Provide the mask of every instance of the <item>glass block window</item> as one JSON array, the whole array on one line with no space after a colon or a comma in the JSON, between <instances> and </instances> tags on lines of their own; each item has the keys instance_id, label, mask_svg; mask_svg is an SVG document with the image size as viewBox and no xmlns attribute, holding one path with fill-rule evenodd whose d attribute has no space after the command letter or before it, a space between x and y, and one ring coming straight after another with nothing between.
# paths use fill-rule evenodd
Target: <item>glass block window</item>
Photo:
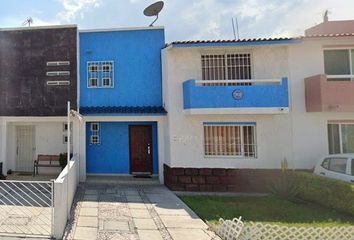
<instances>
[{"instance_id":1,"label":"glass block window","mask_svg":"<svg viewBox=\"0 0 354 240\"><path fill-rule=\"evenodd\" d=\"M205 156L227 156L250 157L255 158L257 154L256 133L256 124L227 124L219 123L217 124L204 124L204 146Z\"/></svg>"},{"instance_id":2,"label":"glass block window","mask_svg":"<svg viewBox=\"0 0 354 240\"><path fill-rule=\"evenodd\" d=\"M100 124L96 122L92 123L90 123L90 144L93 145L99 145L100 143Z\"/></svg>"},{"instance_id":3,"label":"glass block window","mask_svg":"<svg viewBox=\"0 0 354 240\"><path fill-rule=\"evenodd\" d=\"M114 86L114 62L112 61L91 61L87 63L87 77L88 87L91 88L113 88Z\"/></svg>"}]
</instances>

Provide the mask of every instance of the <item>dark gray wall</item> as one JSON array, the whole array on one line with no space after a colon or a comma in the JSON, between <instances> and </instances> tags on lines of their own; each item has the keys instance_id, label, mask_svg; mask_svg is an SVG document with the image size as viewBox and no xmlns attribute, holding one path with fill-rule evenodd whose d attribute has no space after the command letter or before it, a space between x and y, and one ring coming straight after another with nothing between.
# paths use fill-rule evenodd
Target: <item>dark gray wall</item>
<instances>
[{"instance_id":1,"label":"dark gray wall","mask_svg":"<svg viewBox=\"0 0 354 240\"><path fill-rule=\"evenodd\" d=\"M66 104L68 100L71 101L72 108L76 108L77 98L77 27L64 27L62 28L31 29L21 30L10 30L0 31L0 116L62 116L66 115ZM47 80L69 80L71 85L65 86L47 86ZM45 76L47 71L70 71L70 76L54 77ZM70 66L65 66L47 67L47 61L70 61Z\"/></svg>"}]
</instances>

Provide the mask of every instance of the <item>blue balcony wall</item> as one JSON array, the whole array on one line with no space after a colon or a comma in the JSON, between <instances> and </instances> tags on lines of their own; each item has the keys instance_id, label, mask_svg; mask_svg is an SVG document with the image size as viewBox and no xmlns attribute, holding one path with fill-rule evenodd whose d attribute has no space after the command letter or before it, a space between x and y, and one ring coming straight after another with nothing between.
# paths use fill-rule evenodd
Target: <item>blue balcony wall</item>
<instances>
[{"instance_id":1,"label":"blue balcony wall","mask_svg":"<svg viewBox=\"0 0 354 240\"><path fill-rule=\"evenodd\" d=\"M285 108L289 106L288 93L288 79L282 77L281 84L267 83L259 83L248 86L196 86L195 80L186 80L183 84L184 109L205 108L260 108L281 107ZM239 90L243 93L243 97L237 101L233 96L235 90Z\"/></svg>"},{"instance_id":2,"label":"blue balcony wall","mask_svg":"<svg viewBox=\"0 0 354 240\"><path fill-rule=\"evenodd\" d=\"M164 46L165 42L164 29L160 28L120 31L115 31L79 32L80 44L80 106L162 106L162 88L161 65L161 50ZM87 61L111 61L114 61L114 88L87 88Z\"/></svg>"}]
</instances>

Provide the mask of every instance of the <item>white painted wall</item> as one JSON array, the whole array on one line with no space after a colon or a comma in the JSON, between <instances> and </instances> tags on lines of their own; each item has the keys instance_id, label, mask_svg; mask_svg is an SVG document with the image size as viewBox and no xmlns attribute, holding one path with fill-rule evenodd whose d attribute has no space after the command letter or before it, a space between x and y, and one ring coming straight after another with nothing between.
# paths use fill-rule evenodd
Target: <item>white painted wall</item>
<instances>
[{"instance_id":1,"label":"white painted wall","mask_svg":"<svg viewBox=\"0 0 354 240\"><path fill-rule=\"evenodd\" d=\"M55 122L51 121L46 122L40 121L13 121L13 119L7 121L7 145L6 149L7 163L7 169L11 169L16 172L15 161L16 163L16 126L29 125L35 126L35 144L36 148L34 154L35 160L39 154L43 154L58 155L67 151L66 148L66 143L63 142L63 135L67 133L63 131L63 123L66 121L59 121ZM39 173L49 174L56 173L60 173L61 169L60 167L56 168L47 168L41 167L39 169Z\"/></svg>"},{"instance_id":2,"label":"white painted wall","mask_svg":"<svg viewBox=\"0 0 354 240\"><path fill-rule=\"evenodd\" d=\"M191 79L201 79L201 61L200 54L208 52L251 52L253 65L252 78L258 79L265 78L279 78L289 76L287 46L257 46L255 47L235 47L208 49L202 48L192 48L164 49L162 53L163 65L166 69L163 69L164 99L168 113L167 119L168 123L167 145L165 163L172 167L200 167L239 168L276 168L280 167L280 161L286 157L292 165L291 137L291 122L288 114L278 115L192 115L187 116L183 112L183 91L182 86L184 81ZM203 122L256 122L257 129L258 157L255 159L224 157L204 157L203 134Z\"/></svg>"},{"instance_id":3,"label":"white painted wall","mask_svg":"<svg viewBox=\"0 0 354 240\"><path fill-rule=\"evenodd\" d=\"M68 164L63 170L58 177L54 182L54 231L53 236L54 234L55 239L62 239L67 221L70 217L70 211L73 201L77 186L79 182L78 175L78 159L77 155L73 155L75 156L70 160Z\"/></svg>"}]
</instances>

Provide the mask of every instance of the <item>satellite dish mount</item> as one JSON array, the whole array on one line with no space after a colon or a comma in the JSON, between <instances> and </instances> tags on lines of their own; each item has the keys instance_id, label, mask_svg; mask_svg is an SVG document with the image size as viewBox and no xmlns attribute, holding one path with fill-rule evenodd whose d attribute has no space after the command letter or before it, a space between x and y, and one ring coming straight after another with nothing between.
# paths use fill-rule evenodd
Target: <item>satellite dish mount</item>
<instances>
[{"instance_id":1,"label":"satellite dish mount","mask_svg":"<svg viewBox=\"0 0 354 240\"><path fill-rule=\"evenodd\" d=\"M157 16L156 17L152 23L148 26L152 27L154 23L158 20L159 14L161 11L164 5L164 3L163 1L159 1L150 5L144 9L144 15L149 17L153 16Z\"/></svg>"}]
</instances>

